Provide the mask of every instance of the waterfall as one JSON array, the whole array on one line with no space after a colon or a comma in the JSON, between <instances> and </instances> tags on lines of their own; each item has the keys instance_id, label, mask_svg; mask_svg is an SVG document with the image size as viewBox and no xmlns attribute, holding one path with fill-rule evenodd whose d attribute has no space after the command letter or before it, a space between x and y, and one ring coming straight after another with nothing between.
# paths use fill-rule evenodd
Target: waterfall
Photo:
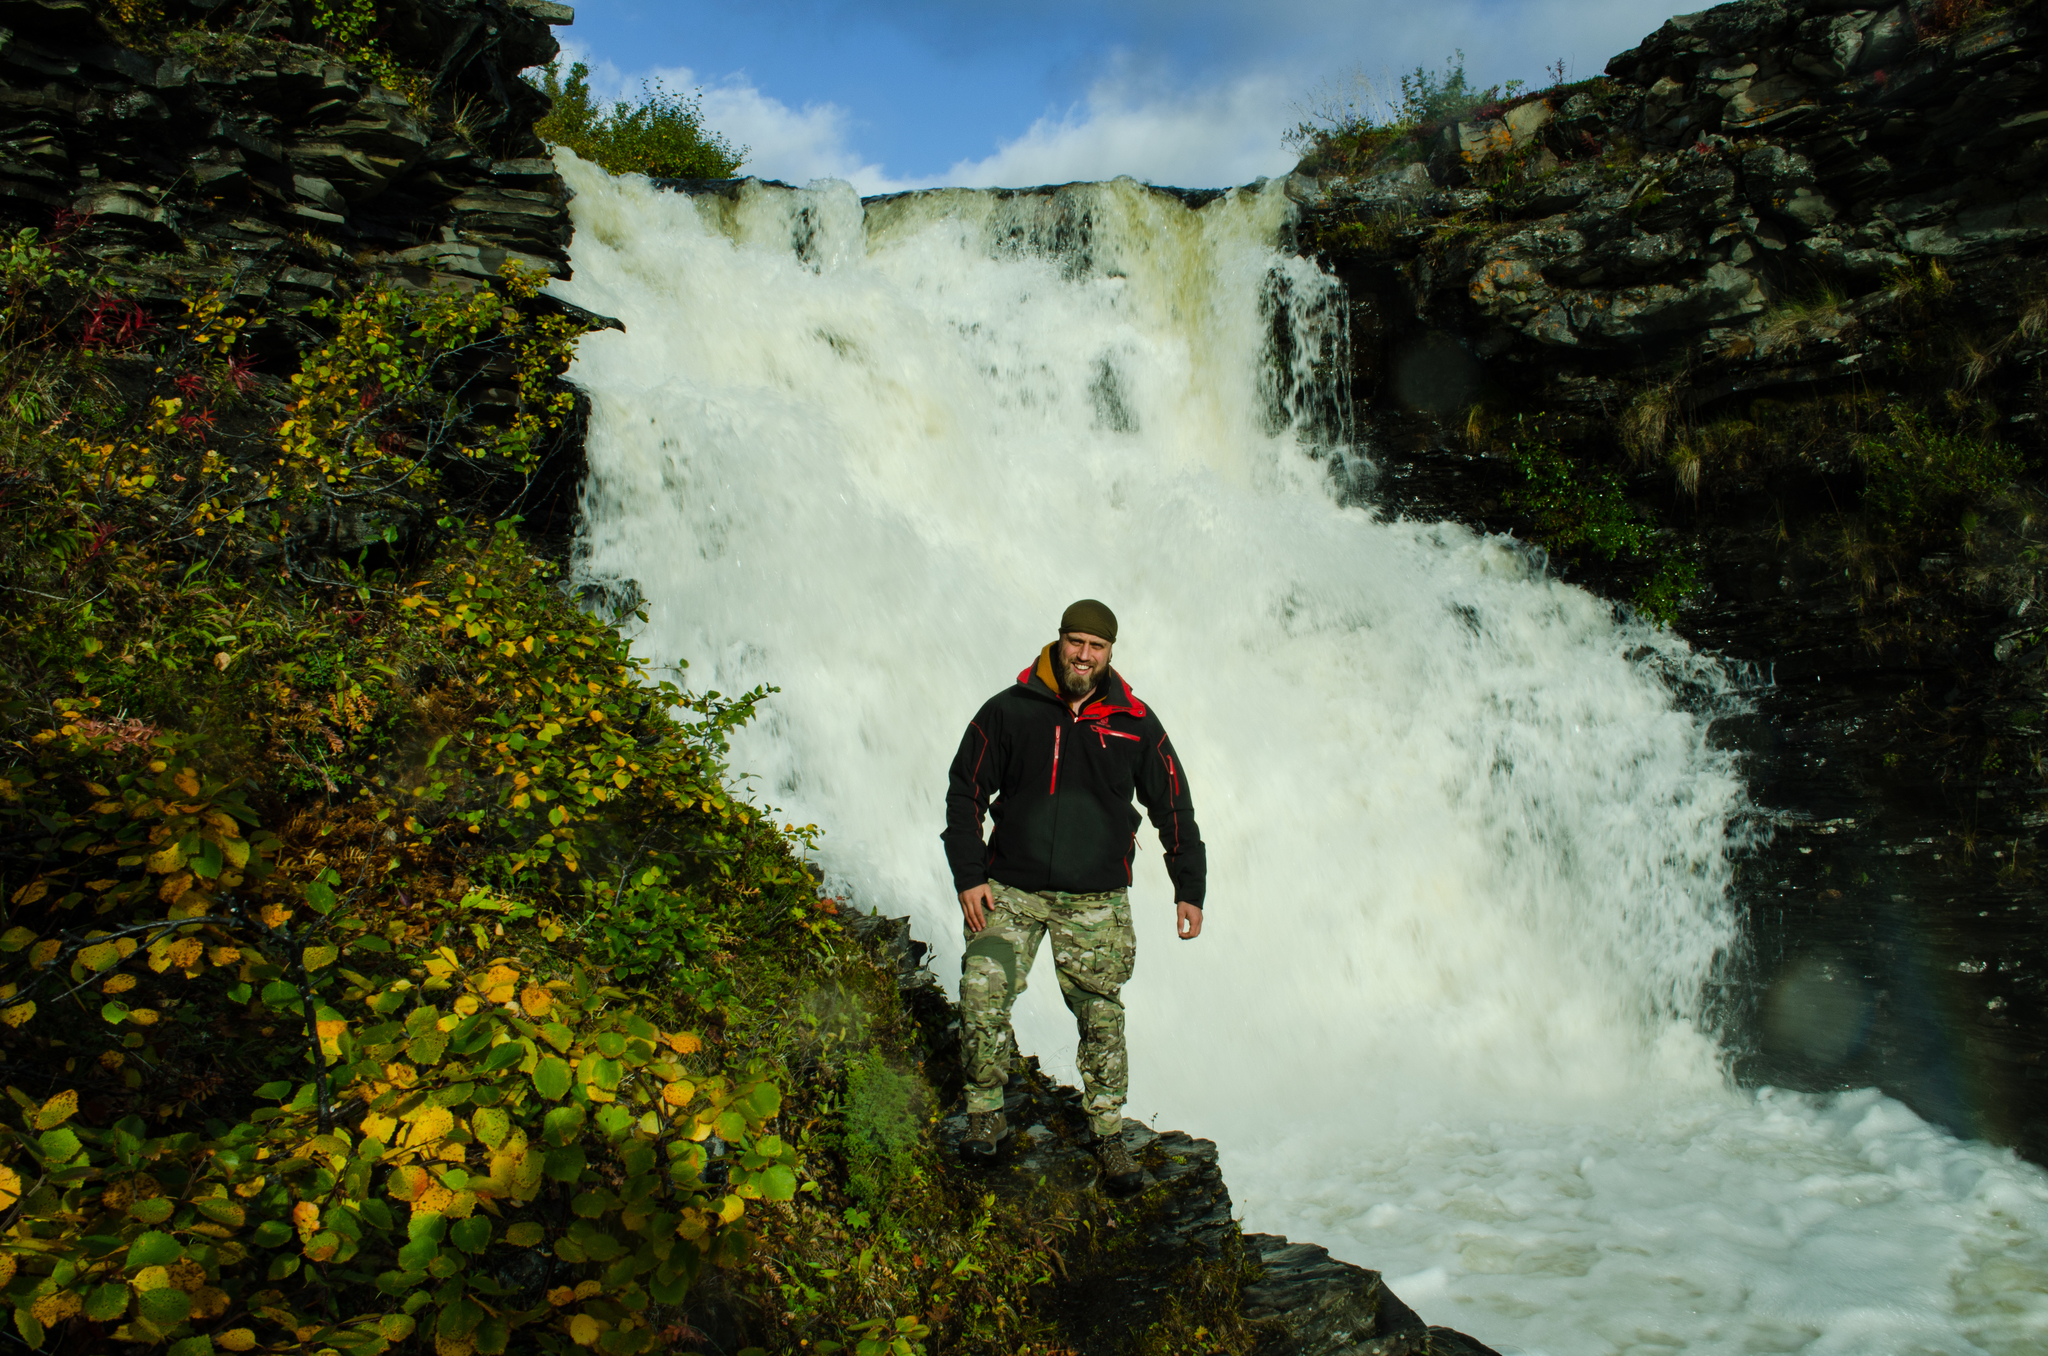
<instances>
[{"instance_id":1,"label":"waterfall","mask_svg":"<svg viewBox=\"0 0 2048 1356\"><path fill-rule=\"evenodd\" d=\"M1673 637L1551 577L1511 540L1376 514L1369 461L1346 424L1344 300L1339 284L1279 245L1294 213L1280 182L1195 201L1126 181L1029 192L942 190L862 202L841 183L685 196L599 173L564 153L577 231L565 297L627 325L583 340L572 376L594 400L578 574L595 591L637 588L648 610L636 642L699 689L782 688L732 753L758 800L824 829L821 866L858 903L912 916L949 985L958 981L959 916L938 844L946 768L970 715L1032 660L1073 598L1101 597L1120 615L1115 665L1163 719L1185 762L1212 864L1205 934L1183 944L1149 828L1133 873L1138 969L1128 989L1133 1115L1218 1139L1247 1228L1289 1232L1380 1270L1423 1316L1520 1352L2021 1352L2048 1339L2048 1184L2008 1153L1951 1139L1874 1092L1819 1098L1729 1087L1702 997L1740 936L1727 894L1745 806L1736 767L1705 738L1709 719L1743 702L1729 673ZM1071 1079L1073 1032L1044 959L1016 1018L1021 1045Z\"/></svg>"}]
</instances>

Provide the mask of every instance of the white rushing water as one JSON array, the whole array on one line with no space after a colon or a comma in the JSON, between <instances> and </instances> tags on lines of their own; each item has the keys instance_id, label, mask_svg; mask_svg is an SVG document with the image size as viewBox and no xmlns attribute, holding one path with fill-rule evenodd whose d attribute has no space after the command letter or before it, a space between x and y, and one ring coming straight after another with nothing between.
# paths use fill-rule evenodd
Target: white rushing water
<instances>
[{"instance_id":1,"label":"white rushing water","mask_svg":"<svg viewBox=\"0 0 2048 1356\"><path fill-rule=\"evenodd\" d=\"M1027 197L949 190L862 205L844 184L693 199L599 174L566 156L577 230L566 297L628 326L584 340L573 376L595 400L581 570L589 580L636 580L650 607L640 646L700 689L783 688L734 750L761 800L824 828L823 865L866 906L910 913L951 985L962 939L939 843L946 767L971 713L1033 658L1071 599L1102 597L1122 622L1115 663L1171 730L1188 768L1213 872L1205 936L1175 942L1166 873L1148 854L1133 885L1141 955L1128 995L1134 1115L1217 1139L1247 1229L1290 1233L1381 1271L1421 1314L1516 1353L2012 1353L2048 1351L2048 1182L2006 1152L1955 1140L1873 1093L1825 1099L1731 1089L1698 1014L1703 982L1736 938L1725 896L1743 791L1704 723L1739 697L1718 666L1537 570L1514 544L1449 525L1386 521L1335 492L1359 473L1316 365L1341 356L1341 295L1311 264L1273 248L1291 209L1276 184L1194 208L1126 181ZM1043 957L1017 1018L1021 1043L1071 1079L1073 1031Z\"/></svg>"}]
</instances>

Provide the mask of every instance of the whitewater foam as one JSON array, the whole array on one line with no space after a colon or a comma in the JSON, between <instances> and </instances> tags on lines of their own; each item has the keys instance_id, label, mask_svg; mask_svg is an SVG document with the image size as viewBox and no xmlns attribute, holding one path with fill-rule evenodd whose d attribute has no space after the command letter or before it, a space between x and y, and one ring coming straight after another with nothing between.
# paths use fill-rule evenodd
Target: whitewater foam
<instances>
[{"instance_id":1,"label":"whitewater foam","mask_svg":"<svg viewBox=\"0 0 2048 1356\"><path fill-rule=\"evenodd\" d=\"M639 645L701 689L783 688L733 752L765 802L824 827L823 866L862 903L912 915L950 983L962 940L938 842L946 767L969 714L1031 659L1073 597L1104 597L1123 620L1116 665L1164 719L1187 763L1213 869L1205 937L1175 943L1166 874L1149 853L1134 873L1139 969L1128 989L1134 1114L1216 1137L1248 1227L1310 1237L1387 1274L1423 1315L1517 1352L2024 1352L2048 1340L2043 1176L2000 1151L1956 1141L1874 1094L1817 1100L1727 1087L1700 995L1739 938L1726 898L1743 788L1704 727L1742 699L1729 675L1676 640L1544 575L1516 545L1449 525L1385 521L1351 501L1368 467L1348 442L1331 374L1342 369L1344 297L1335 282L1273 244L1293 212L1281 185L1235 192L1198 210L1127 181L1024 195L945 190L863 206L844 184L689 198L601 175L564 154L577 231L565 297L628 326L584 340L572 375L594 399L580 571L591 581L634 579L650 604ZM1071 1078L1072 1023L1042 971L1018 1012L1020 1042Z\"/></svg>"}]
</instances>

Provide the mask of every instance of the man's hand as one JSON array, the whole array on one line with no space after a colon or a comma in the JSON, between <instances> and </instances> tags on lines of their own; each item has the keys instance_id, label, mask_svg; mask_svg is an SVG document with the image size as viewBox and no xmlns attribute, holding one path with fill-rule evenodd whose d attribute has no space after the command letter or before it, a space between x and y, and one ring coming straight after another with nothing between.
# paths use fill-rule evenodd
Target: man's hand
<instances>
[{"instance_id":1,"label":"man's hand","mask_svg":"<svg viewBox=\"0 0 2048 1356\"><path fill-rule=\"evenodd\" d=\"M1203 923L1202 907L1184 902L1176 902L1176 921L1177 933L1181 940L1192 940L1200 935Z\"/></svg>"},{"instance_id":2,"label":"man's hand","mask_svg":"<svg viewBox=\"0 0 2048 1356\"><path fill-rule=\"evenodd\" d=\"M992 908L992 899L989 887L985 882L957 895L968 927L974 932L978 933L984 930L987 924L987 911ZM1199 912L1197 912L1197 930L1199 930Z\"/></svg>"}]
</instances>

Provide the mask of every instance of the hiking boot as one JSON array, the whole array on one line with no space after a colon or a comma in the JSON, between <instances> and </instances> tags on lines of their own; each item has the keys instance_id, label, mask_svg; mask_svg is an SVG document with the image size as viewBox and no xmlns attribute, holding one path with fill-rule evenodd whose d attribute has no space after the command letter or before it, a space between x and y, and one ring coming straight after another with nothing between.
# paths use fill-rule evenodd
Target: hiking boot
<instances>
[{"instance_id":1,"label":"hiking boot","mask_svg":"<svg viewBox=\"0 0 2048 1356\"><path fill-rule=\"evenodd\" d=\"M999 1111L969 1112L967 1119L967 1126L959 1145L959 1153L965 1160L985 1163L993 1160L996 1155L999 1142L1009 1133L1003 1113Z\"/></svg>"},{"instance_id":2,"label":"hiking boot","mask_svg":"<svg viewBox=\"0 0 2048 1356\"><path fill-rule=\"evenodd\" d=\"M1139 1188L1143 1180L1141 1168L1129 1152L1121 1130L1097 1137L1096 1154L1101 1170L1103 1187L1115 1195L1127 1194Z\"/></svg>"}]
</instances>

